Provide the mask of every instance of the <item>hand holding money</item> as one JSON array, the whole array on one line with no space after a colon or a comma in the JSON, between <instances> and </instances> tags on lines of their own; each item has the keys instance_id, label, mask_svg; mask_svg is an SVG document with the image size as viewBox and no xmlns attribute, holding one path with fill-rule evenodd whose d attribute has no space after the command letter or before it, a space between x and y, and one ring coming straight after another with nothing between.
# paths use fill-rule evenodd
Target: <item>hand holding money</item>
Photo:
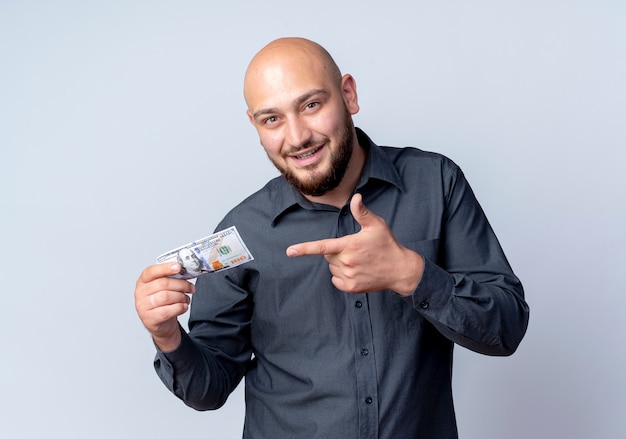
<instances>
[{"instance_id":1,"label":"hand holding money","mask_svg":"<svg viewBox=\"0 0 626 439\"><path fill-rule=\"evenodd\" d=\"M152 335L156 345L164 352L174 351L182 340L177 317L187 312L190 302L189 294L195 293L195 285L184 279L191 279L201 275L238 266L253 259L235 227L231 227L199 240L166 252L157 258L157 264L146 268L137 281L135 292L135 304L137 312L144 325Z\"/></svg>"},{"instance_id":2,"label":"hand holding money","mask_svg":"<svg viewBox=\"0 0 626 439\"><path fill-rule=\"evenodd\" d=\"M333 284L341 291L353 293L365 293L388 289L402 295L410 295L417 286L423 272L423 260L420 255L398 243L384 220L365 207L360 194L355 194L351 200L350 207L353 216L362 228L358 233L337 238L309 242L292 245L285 251L289 257L312 255L323 255L329 264Z\"/></svg>"},{"instance_id":3,"label":"hand holding money","mask_svg":"<svg viewBox=\"0 0 626 439\"><path fill-rule=\"evenodd\" d=\"M181 340L181 336L177 317L187 311L190 301L188 294L195 293L195 285L185 280L168 277L180 272L181 267L179 263L171 263L148 266L142 273L136 283L135 294L135 307L142 322L152 335L155 343L162 351L169 352L177 348Z\"/></svg>"}]
</instances>

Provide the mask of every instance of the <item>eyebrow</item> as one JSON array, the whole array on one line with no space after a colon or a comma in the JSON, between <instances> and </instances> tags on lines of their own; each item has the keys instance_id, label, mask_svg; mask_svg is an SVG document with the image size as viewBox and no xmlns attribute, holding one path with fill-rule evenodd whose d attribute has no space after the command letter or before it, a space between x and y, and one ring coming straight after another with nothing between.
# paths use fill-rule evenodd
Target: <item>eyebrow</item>
<instances>
[{"instance_id":1,"label":"eyebrow","mask_svg":"<svg viewBox=\"0 0 626 439\"><path fill-rule=\"evenodd\" d=\"M316 89L308 92L304 94L299 97L294 101L297 106L301 105L312 97L319 94L326 95L330 93L324 89ZM257 118L263 115L278 113L279 109L275 107L270 108L262 109L253 114L253 118L257 121Z\"/></svg>"}]
</instances>

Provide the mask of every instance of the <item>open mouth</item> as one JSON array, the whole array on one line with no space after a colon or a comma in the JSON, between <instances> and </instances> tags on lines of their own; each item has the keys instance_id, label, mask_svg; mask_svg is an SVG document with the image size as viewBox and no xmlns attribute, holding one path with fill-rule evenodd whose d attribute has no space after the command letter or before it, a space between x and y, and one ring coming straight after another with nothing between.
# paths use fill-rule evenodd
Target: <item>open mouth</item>
<instances>
[{"instance_id":1,"label":"open mouth","mask_svg":"<svg viewBox=\"0 0 626 439\"><path fill-rule=\"evenodd\" d=\"M300 155L296 155L295 158L299 160L307 159L307 158L311 157L321 149L321 147L318 147L304 154Z\"/></svg>"}]
</instances>

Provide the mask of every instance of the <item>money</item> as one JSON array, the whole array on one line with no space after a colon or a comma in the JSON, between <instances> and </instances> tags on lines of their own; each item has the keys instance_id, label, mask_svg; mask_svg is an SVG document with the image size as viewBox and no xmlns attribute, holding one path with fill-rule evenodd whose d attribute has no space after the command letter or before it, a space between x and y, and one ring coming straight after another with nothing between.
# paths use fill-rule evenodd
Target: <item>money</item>
<instances>
[{"instance_id":1,"label":"money","mask_svg":"<svg viewBox=\"0 0 626 439\"><path fill-rule=\"evenodd\" d=\"M183 266L181 272L170 277L186 279L191 279L206 274L235 267L250 261L254 259L243 241L236 228L234 226L201 239L171 250L157 257L157 263L178 262Z\"/></svg>"}]
</instances>

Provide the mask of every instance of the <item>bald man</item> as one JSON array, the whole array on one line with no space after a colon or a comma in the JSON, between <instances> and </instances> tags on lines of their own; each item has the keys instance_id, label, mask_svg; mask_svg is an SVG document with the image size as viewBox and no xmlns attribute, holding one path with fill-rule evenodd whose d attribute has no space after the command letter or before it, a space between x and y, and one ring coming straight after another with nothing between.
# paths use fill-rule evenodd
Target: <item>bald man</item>
<instances>
[{"instance_id":1,"label":"bald man","mask_svg":"<svg viewBox=\"0 0 626 439\"><path fill-rule=\"evenodd\" d=\"M457 438L451 384L453 346L457 344L486 355L510 355L516 350L526 330L529 315L521 283L512 271L497 239L461 170L446 157L412 148L378 147L362 130L355 128L351 116L359 111L355 78L342 74L326 50L314 42L299 38L284 38L269 43L252 60L245 74L244 89L248 118L257 131L264 150L281 174L228 213L215 230L235 225L256 260L233 269L199 278L196 284L167 277L180 271L179 263L148 266L137 281L135 292L136 311L158 347L154 364L158 375L172 392L190 406L202 411L219 408L245 375L246 415L242 435L247 438ZM193 294L188 334L176 319L188 309Z\"/></svg>"}]
</instances>

